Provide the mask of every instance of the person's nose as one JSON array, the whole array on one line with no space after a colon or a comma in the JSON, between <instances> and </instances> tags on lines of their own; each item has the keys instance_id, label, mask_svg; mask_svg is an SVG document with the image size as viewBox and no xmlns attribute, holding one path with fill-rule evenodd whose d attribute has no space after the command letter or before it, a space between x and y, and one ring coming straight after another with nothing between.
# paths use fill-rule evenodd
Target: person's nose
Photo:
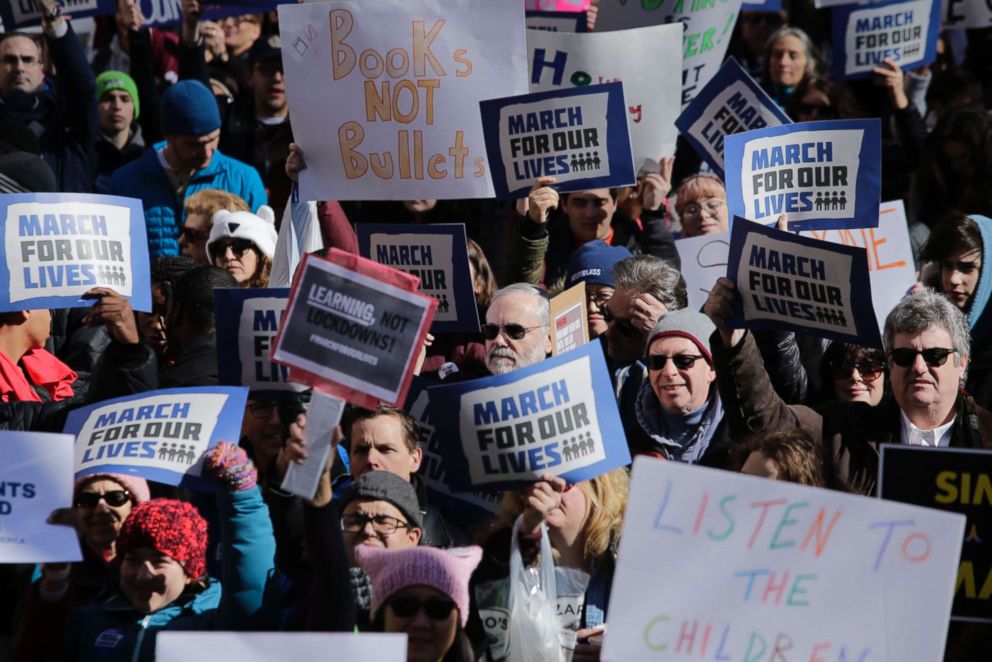
<instances>
[{"instance_id":1,"label":"person's nose","mask_svg":"<svg viewBox=\"0 0 992 662\"><path fill-rule=\"evenodd\" d=\"M378 470L382 469L381 454L377 451L373 449L368 452L368 463L369 467L373 470Z\"/></svg>"},{"instance_id":2,"label":"person's nose","mask_svg":"<svg viewBox=\"0 0 992 662\"><path fill-rule=\"evenodd\" d=\"M961 272L956 269L952 269L950 273L950 282L955 285L960 285L963 281L963 276Z\"/></svg>"},{"instance_id":3,"label":"person's nose","mask_svg":"<svg viewBox=\"0 0 992 662\"><path fill-rule=\"evenodd\" d=\"M231 245L225 246L224 258L229 261L237 259L237 256Z\"/></svg>"},{"instance_id":4,"label":"person's nose","mask_svg":"<svg viewBox=\"0 0 992 662\"><path fill-rule=\"evenodd\" d=\"M929 367L926 363L922 355L923 354L918 354L914 357L914 361L912 366L914 373L921 375L927 373L929 369Z\"/></svg>"},{"instance_id":5,"label":"person's nose","mask_svg":"<svg viewBox=\"0 0 992 662\"><path fill-rule=\"evenodd\" d=\"M673 360L669 357L662 368L661 373L666 376L672 377L677 376L678 370L675 365Z\"/></svg>"},{"instance_id":6,"label":"person's nose","mask_svg":"<svg viewBox=\"0 0 992 662\"><path fill-rule=\"evenodd\" d=\"M151 579L155 577L155 573L151 565L151 560L146 560L140 564L138 569L137 574L138 579L142 580L146 580Z\"/></svg>"}]
</instances>

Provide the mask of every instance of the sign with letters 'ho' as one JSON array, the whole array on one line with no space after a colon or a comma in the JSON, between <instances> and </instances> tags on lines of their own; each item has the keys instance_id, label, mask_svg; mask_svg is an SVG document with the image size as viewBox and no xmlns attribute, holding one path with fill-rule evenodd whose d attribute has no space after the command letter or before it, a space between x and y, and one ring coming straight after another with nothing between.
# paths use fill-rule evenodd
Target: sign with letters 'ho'
<instances>
[{"instance_id":1,"label":"sign with letters 'ho'","mask_svg":"<svg viewBox=\"0 0 992 662\"><path fill-rule=\"evenodd\" d=\"M834 45L833 74L836 79L865 77L870 75L873 68L883 65L887 58L905 70L931 63L936 59L936 44L940 30L941 0L891 0L867 5L848 4L833 9L832 41Z\"/></svg>"}]
</instances>

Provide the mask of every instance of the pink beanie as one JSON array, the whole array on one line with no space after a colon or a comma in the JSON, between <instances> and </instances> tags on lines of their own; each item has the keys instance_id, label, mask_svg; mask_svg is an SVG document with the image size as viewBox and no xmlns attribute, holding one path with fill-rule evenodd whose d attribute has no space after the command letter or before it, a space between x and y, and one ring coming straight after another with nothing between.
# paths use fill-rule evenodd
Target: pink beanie
<instances>
[{"instance_id":1,"label":"pink beanie","mask_svg":"<svg viewBox=\"0 0 992 662\"><path fill-rule=\"evenodd\" d=\"M135 504L139 504L150 499L150 490L147 481L140 477L127 475L116 473L97 473L80 477L75 480L73 493L76 494L86 485L97 480L111 480L117 482L130 493Z\"/></svg>"},{"instance_id":2,"label":"pink beanie","mask_svg":"<svg viewBox=\"0 0 992 662\"><path fill-rule=\"evenodd\" d=\"M372 585L371 614L374 618L382 604L395 592L410 586L426 586L434 588L448 596L458 606L462 627L467 623L470 602L469 593L469 579L482 558L482 549L477 546L453 548L443 550L426 546L395 550L360 545L355 550L359 564L369 574Z\"/></svg>"}]
</instances>

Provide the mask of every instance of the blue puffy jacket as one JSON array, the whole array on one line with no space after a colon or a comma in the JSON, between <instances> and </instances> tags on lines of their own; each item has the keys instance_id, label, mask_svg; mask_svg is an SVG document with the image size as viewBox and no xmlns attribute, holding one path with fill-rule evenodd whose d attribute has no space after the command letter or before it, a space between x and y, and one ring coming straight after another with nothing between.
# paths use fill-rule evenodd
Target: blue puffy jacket
<instances>
[{"instance_id":1,"label":"blue puffy jacket","mask_svg":"<svg viewBox=\"0 0 992 662\"><path fill-rule=\"evenodd\" d=\"M157 144L140 158L122 167L113 173L111 181L111 194L139 198L143 203L150 258L153 262L159 255L178 255L180 230L183 223L183 205L185 198L181 200L173 189L168 176L160 164L157 151L165 146L165 141ZM219 189L238 195L246 201L251 210L255 211L267 201L266 191L257 170L249 166L216 151L209 166L193 175L184 192L186 197L204 189Z\"/></svg>"}]
</instances>

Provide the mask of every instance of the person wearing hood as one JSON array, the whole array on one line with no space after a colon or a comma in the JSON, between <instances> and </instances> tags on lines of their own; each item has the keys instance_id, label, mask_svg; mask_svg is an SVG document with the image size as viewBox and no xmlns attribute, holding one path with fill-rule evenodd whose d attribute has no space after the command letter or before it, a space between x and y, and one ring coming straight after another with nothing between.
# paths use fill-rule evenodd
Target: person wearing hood
<instances>
[{"instance_id":1,"label":"person wearing hood","mask_svg":"<svg viewBox=\"0 0 992 662\"><path fill-rule=\"evenodd\" d=\"M102 73L96 78L99 119L99 133L95 146L97 158L97 172L94 190L98 193L108 193L110 189L110 178L113 172L122 166L140 157L146 148L140 129L136 123L140 115L141 106L136 83L129 75L123 72L110 70Z\"/></svg>"}]
</instances>

